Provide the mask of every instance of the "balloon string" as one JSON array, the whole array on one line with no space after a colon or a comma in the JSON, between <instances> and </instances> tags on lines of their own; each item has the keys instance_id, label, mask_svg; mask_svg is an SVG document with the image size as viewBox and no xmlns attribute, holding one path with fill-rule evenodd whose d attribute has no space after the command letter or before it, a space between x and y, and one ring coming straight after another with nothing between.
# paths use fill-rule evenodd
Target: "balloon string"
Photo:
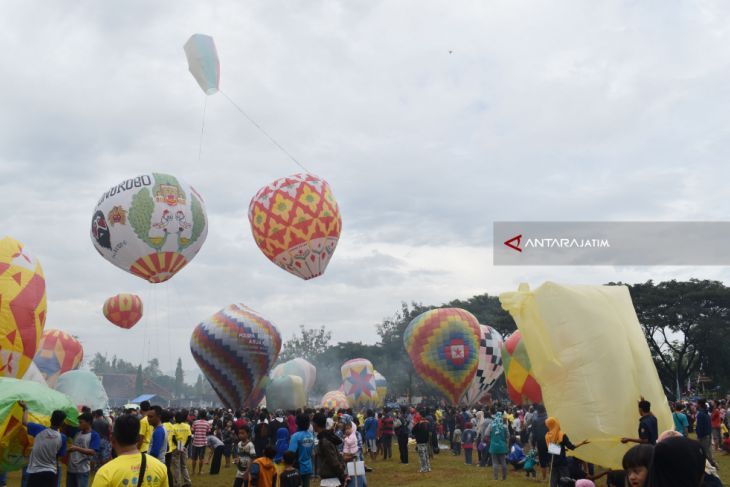
<instances>
[{"instance_id":1,"label":"balloon string","mask_svg":"<svg viewBox=\"0 0 730 487\"><path fill-rule=\"evenodd\" d=\"M242 115L264 135L277 147L296 164L302 169L309 174L310 171L306 168L290 153L278 142L268 133L254 120L236 103L224 92L221 89L220 92Z\"/></svg>"},{"instance_id":2,"label":"balloon string","mask_svg":"<svg viewBox=\"0 0 730 487\"><path fill-rule=\"evenodd\" d=\"M198 163L200 163L202 154L202 149L204 133L207 104L207 94L204 98L204 104L202 118L201 126L201 130L199 144Z\"/></svg>"}]
</instances>

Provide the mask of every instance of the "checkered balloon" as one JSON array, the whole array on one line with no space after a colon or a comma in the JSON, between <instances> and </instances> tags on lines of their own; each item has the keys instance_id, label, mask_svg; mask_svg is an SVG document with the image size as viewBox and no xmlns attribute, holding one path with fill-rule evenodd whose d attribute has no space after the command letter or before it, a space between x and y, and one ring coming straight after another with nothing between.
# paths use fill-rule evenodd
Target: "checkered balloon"
<instances>
[{"instance_id":1,"label":"checkered balloon","mask_svg":"<svg viewBox=\"0 0 730 487\"><path fill-rule=\"evenodd\" d=\"M476 374L471 384L462 397L462 403L471 406L480 404L489 397L489 392L503 372L502 355L503 340L499 332L489 326L484 325L480 325L479 360Z\"/></svg>"},{"instance_id":2,"label":"checkered balloon","mask_svg":"<svg viewBox=\"0 0 730 487\"><path fill-rule=\"evenodd\" d=\"M480 330L478 320L469 312L458 308L444 308L427 311L413 319L406 329L404 335L404 344L416 371L424 381L443 393L453 404L457 403L474 378L478 367Z\"/></svg>"}]
</instances>

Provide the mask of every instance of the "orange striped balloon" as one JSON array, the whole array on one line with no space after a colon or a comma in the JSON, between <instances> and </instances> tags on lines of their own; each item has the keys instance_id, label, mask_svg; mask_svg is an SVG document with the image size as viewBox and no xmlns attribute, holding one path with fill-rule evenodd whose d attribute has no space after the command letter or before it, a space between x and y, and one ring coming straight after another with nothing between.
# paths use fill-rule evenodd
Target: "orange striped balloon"
<instances>
[{"instance_id":1,"label":"orange striped balloon","mask_svg":"<svg viewBox=\"0 0 730 487\"><path fill-rule=\"evenodd\" d=\"M103 309L104 316L112 323L121 328L128 329L132 328L141 318L143 314L143 305L139 296L127 293L121 293L107 299L104 304Z\"/></svg>"}]
</instances>

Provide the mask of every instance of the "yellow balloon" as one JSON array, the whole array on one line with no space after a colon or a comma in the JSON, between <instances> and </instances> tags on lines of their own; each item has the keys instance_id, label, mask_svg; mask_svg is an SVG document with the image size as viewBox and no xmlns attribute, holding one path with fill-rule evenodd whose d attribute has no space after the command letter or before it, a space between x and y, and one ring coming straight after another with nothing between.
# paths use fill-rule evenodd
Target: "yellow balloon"
<instances>
[{"instance_id":1,"label":"yellow balloon","mask_svg":"<svg viewBox=\"0 0 730 487\"><path fill-rule=\"evenodd\" d=\"M22 243L6 235L0 242L0 377L22 378L32 362L43 331L47 311L46 304L45 278L39 261L29 253Z\"/></svg>"}]
</instances>

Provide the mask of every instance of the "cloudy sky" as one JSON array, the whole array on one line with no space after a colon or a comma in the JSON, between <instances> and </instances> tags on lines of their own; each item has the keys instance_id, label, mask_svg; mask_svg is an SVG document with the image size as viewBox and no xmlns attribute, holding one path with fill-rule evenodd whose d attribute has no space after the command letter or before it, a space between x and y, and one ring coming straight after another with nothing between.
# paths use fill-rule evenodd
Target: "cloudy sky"
<instances>
[{"instance_id":1,"label":"cloudy sky","mask_svg":"<svg viewBox=\"0 0 730 487\"><path fill-rule=\"evenodd\" d=\"M730 167L730 5L721 1L674 2L492 1L261 1L245 2L52 2L4 1L0 25L0 107L0 231L21 240L41 259L47 278L48 328L60 328L80 337L88 357L100 352L138 362L157 357L166 371L181 356L187 370L196 368L189 350L189 335L197 323L229 303L243 302L275 322L286 339L301 325L329 327L337 340L376 341L375 324L396 311L401 301L432 303L515 289L520 282L597 283L695 277L728 280L725 268L493 267L491 225L494 220L728 220ZM273 266L256 247L247 222L247 203L260 186L299 170L219 94L208 97L201 161L198 156L204 95L190 75L181 45L196 31L214 36L221 60L221 88L314 173L330 182L342 213L344 232L325 276L305 282ZM103 192L123 179L152 171L172 173L193 184L206 200L210 234L195 261L166 284L151 285L114 267L97 254L88 235L92 210ZM131 332L119 329L105 321L101 309L104 299L119 292L136 292L145 300L146 316Z\"/></svg>"}]
</instances>

